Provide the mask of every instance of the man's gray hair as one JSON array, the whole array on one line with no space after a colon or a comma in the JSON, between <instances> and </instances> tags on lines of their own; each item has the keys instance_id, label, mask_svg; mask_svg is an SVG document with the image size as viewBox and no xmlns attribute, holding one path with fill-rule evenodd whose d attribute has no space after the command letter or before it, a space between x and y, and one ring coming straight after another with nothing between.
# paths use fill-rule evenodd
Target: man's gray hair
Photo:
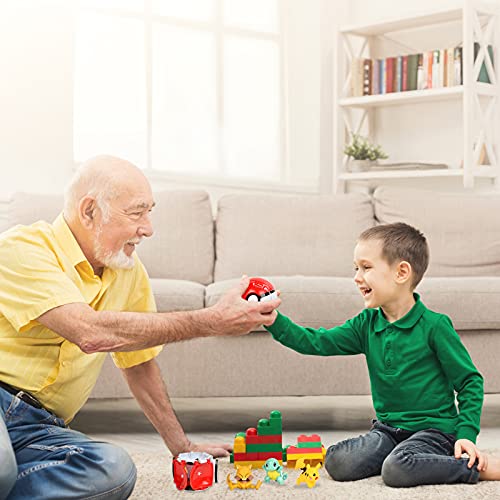
<instances>
[{"instance_id":1,"label":"man's gray hair","mask_svg":"<svg viewBox=\"0 0 500 500\"><path fill-rule=\"evenodd\" d=\"M106 161L107 157L97 157L89 160L80 165L68 185L66 186L64 194L64 214L69 217L73 216L77 213L80 200L85 196L90 196L94 198L98 207L101 210L104 223L109 220L110 210L109 202L115 195L115 186L110 175L107 171L99 169L99 162ZM112 160L112 156L108 159Z\"/></svg>"}]
</instances>

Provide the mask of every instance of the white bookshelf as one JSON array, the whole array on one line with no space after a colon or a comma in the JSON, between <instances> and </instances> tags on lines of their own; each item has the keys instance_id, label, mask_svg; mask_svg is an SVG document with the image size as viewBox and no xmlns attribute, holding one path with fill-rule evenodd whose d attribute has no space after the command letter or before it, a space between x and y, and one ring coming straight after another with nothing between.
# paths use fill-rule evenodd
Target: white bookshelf
<instances>
[{"instance_id":1,"label":"white bookshelf","mask_svg":"<svg viewBox=\"0 0 500 500\"><path fill-rule=\"evenodd\" d=\"M333 191L344 191L348 182L390 179L450 177L461 178L465 188L472 188L476 178L490 178L495 185L500 186L500 76L500 23L500 10L498 6L474 0L463 0L462 7L424 13L415 16L388 20L369 25L352 25L338 29L334 60L334 142ZM375 115L378 108L430 102L439 103L452 100L458 101L461 109L461 134L455 142L463 147L462 168L436 169L395 170L391 169L351 173L348 169L348 160L342 152L352 132L359 132L364 125L368 130L367 135L372 139L377 134ZM462 49L463 84L457 86L397 92L357 97L350 96L351 61L354 57L379 58L410 53L401 50L401 54L374 55L373 48L378 38L415 29L440 28L440 25L453 22L460 25ZM473 43L478 41L482 48L492 45L494 49L493 68L480 53L474 64ZM488 69L491 84L476 81L483 59ZM479 165L479 157L482 144L485 146L490 165ZM421 163L421 158L408 158L408 162ZM352 110L358 111L356 117Z\"/></svg>"}]
</instances>

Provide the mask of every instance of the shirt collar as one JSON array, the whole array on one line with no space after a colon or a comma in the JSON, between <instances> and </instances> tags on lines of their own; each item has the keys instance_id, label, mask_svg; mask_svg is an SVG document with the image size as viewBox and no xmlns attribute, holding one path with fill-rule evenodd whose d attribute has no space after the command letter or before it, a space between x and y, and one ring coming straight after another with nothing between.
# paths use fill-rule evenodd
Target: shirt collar
<instances>
[{"instance_id":1,"label":"shirt collar","mask_svg":"<svg viewBox=\"0 0 500 500\"><path fill-rule=\"evenodd\" d=\"M63 213L60 213L53 223L53 228L56 239L61 247L69 258L71 263L75 268L80 264L82 264L79 272L84 272L92 277L96 277L94 271L83 252L67 223L64 218ZM105 267L101 280L109 284L116 278L116 270Z\"/></svg>"},{"instance_id":2,"label":"shirt collar","mask_svg":"<svg viewBox=\"0 0 500 500\"><path fill-rule=\"evenodd\" d=\"M53 228L54 234L59 244L69 258L73 266L75 266L82 262L87 262L90 266L82 250L67 223L64 218L63 213L60 213L53 223Z\"/></svg>"},{"instance_id":3,"label":"shirt collar","mask_svg":"<svg viewBox=\"0 0 500 500\"><path fill-rule=\"evenodd\" d=\"M427 308L421 301L419 293L413 293L415 304L407 314L393 323L390 323L385 317L380 307L375 320L374 330L377 334L383 331L390 325L400 329L412 329L421 317Z\"/></svg>"}]
</instances>

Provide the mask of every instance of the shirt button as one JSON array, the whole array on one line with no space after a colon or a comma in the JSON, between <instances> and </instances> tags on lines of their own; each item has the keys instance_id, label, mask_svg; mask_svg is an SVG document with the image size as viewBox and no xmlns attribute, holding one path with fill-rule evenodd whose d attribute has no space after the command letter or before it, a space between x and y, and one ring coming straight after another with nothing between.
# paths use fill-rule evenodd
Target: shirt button
<instances>
[{"instance_id":1,"label":"shirt button","mask_svg":"<svg viewBox=\"0 0 500 500\"><path fill-rule=\"evenodd\" d=\"M393 331L391 327L388 327L387 329L387 333L392 333L392 331Z\"/></svg>"},{"instance_id":2,"label":"shirt button","mask_svg":"<svg viewBox=\"0 0 500 500\"><path fill-rule=\"evenodd\" d=\"M387 367L388 366L391 366L391 361L389 358L386 362Z\"/></svg>"},{"instance_id":3,"label":"shirt button","mask_svg":"<svg viewBox=\"0 0 500 500\"><path fill-rule=\"evenodd\" d=\"M386 349L390 349L391 347L391 342L388 342L386 345Z\"/></svg>"}]
</instances>

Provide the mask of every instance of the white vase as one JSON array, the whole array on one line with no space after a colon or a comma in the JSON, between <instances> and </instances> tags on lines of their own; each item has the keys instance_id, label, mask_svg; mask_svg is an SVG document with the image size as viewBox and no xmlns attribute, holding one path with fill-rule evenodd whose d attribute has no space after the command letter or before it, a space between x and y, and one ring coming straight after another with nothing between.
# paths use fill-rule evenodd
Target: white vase
<instances>
[{"instance_id":1,"label":"white vase","mask_svg":"<svg viewBox=\"0 0 500 500\"><path fill-rule=\"evenodd\" d=\"M352 172L362 172L370 170L372 166L376 165L376 161L368 160L369 159L363 160L357 160L353 159L349 161L348 167L351 173Z\"/></svg>"}]
</instances>

